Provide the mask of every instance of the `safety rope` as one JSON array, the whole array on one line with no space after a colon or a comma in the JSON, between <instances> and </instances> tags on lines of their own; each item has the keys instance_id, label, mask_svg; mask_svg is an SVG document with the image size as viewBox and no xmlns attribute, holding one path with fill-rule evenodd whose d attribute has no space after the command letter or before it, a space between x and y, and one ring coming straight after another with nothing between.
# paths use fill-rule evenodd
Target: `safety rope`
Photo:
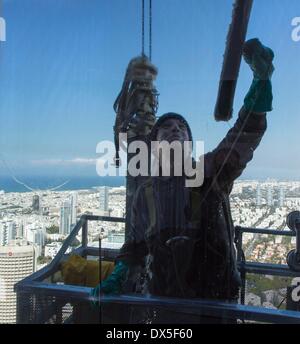
<instances>
[{"instance_id":1,"label":"safety rope","mask_svg":"<svg viewBox=\"0 0 300 344\"><path fill-rule=\"evenodd\" d=\"M5 158L4 158L2 153L0 153L0 161L8 171L9 175L17 184L21 185L29 191L33 192L48 191L55 191L61 188L70 182L70 180L68 180L59 185L55 186L55 187L43 189L39 188L34 188L30 186L26 183L21 180L15 176L15 174L12 169L9 165Z\"/></svg>"},{"instance_id":2,"label":"safety rope","mask_svg":"<svg viewBox=\"0 0 300 344\"><path fill-rule=\"evenodd\" d=\"M142 56L146 55L145 54L145 0L142 0Z\"/></svg>"},{"instance_id":3,"label":"safety rope","mask_svg":"<svg viewBox=\"0 0 300 344\"><path fill-rule=\"evenodd\" d=\"M149 0L149 58L151 62L152 56L152 0Z\"/></svg>"},{"instance_id":4,"label":"safety rope","mask_svg":"<svg viewBox=\"0 0 300 344\"><path fill-rule=\"evenodd\" d=\"M152 12L152 0L149 0L149 59L151 62L152 54L152 20L153 16ZM145 56L145 0L142 0L142 56Z\"/></svg>"}]
</instances>

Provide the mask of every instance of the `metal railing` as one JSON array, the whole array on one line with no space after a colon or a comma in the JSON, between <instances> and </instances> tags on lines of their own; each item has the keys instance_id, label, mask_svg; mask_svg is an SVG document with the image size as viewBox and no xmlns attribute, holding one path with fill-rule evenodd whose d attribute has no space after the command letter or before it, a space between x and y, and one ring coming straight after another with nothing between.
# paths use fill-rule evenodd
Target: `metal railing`
<instances>
[{"instance_id":1,"label":"metal railing","mask_svg":"<svg viewBox=\"0 0 300 344\"><path fill-rule=\"evenodd\" d=\"M258 234L288 237L296 237L296 233L291 230L287 231L268 229L250 228L237 226L235 229L235 240L237 251L237 257L238 265L242 280L242 284L240 294L241 298L241 303L244 305L245 301L247 274L253 274L275 276L288 277L295 278L300 276L300 271L293 271L288 265L278 264L273 264L257 262L249 262L247 261L243 251L243 234L245 233Z\"/></svg>"},{"instance_id":2,"label":"metal railing","mask_svg":"<svg viewBox=\"0 0 300 344\"><path fill-rule=\"evenodd\" d=\"M74 312L74 304L90 303L92 299L90 295L91 288L52 283L52 277L60 268L60 264L67 256L66 252L78 234L82 229L82 245L72 252L84 257L91 256L99 256L99 248L88 246L88 221L119 222L125 223L125 219L121 218L87 215L83 215L75 226L58 253L49 265L34 273L15 285L15 290L17 294L17 323L45 323L49 322L62 323L70 321ZM165 307L189 314L198 314L220 318L239 319L243 321L251 321L273 323L300 323L300 312L286 310L268 309L261 307L246 306L242 304L225 303L217 301L178 299L155 297L148 297L136 294L117 296L101 296L101 304L118 305L126 305L134 307L146 307L150 308ZM279 235L292 237L296 235L291 231L283 231L236 227L236 242L239 268L243 279L243 286L241 290L241 299L243 304L245 296L246 273L280 276L299 277L300 273L293 271L286 265L247 262L243 256L243 233ZM101 248L101 256L108 260L114 260L118 252L117 250ZM65 311L67 316L62 316Z\"/></svg>"}]
</instances>

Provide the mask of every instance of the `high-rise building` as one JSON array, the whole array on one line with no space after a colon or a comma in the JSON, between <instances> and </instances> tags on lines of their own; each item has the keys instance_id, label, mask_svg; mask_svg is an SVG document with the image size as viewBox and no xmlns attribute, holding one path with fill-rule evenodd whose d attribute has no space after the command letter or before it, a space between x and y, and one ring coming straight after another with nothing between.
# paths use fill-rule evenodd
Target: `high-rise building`
<instances>
[{"instance_id":1,"label":"high-rise building","mask_svg":"<svg viewBox=\"0 0 300 344\"><path fill-rule=\"evenodd\" d=\"M99 188L99 193L100 211L103 212L107 212L109 208L108 209L109 203L109 187L105 186Z\"/></svg>"},{"instance_id":2,"label":"high-rise building","mask_svg":"<svg viewBox=\"0 0 300 344\"><path fill-rule=\"evenodd\" d=\"M261 206L262 204L262 199L261 186L258 184L256 191L256 204L257 206Z\"/></svg>"},{"instance_id":3,"label":"high-rise building","mask_svg":"<svg viewBox=\"0 0 300 344\"><path fill-rule=\"evenodd\" d=\"M71 220L71 225L75 225L77 221L77 210L78 196L76 192L72 192L71 195L70 200L71 210L71 214L70 215L71 217L70 222Z\"/></svg>"},{"instance_id":4,"label":"high-rise building","mask_svg":"<svg viewBox=\"0 0 300 344\"><path fill-rule=\"evenodd\" d=\"M40 209L40 200L39 195L34 195L33 197L32 206L32 210L36 212L38 212Z\"/></svg>"},{"instance_id":5,"label":"high-rise building","mask_svg":"<svg viewBox=\"0 0 300 344\"><path fill-rule=\"evenodd\" d=\"M16 241L5 247L0 247L0 323L16 323L16 295L14 291L14 285L21 280L34 272L36 265L36 256L34 246L29 244L25 241Z\"/></svg>"},{"instance_id":6,"label":"high-rise building","mask_svg":"<svg viewBox=\"0 0 300 344\"><path fill-rule=\"evenodd\" d=\"M22 220L18 227L17 232L17 237L20 238L24 238L24 233L25 235L24 228L24 223Z\"/></svg>"},{"instance_id":7,"label":"high-rise building","mask_svg":"<svg viewBox=\"0 0 300 344\"><path fill-rule=\"evenodd\" d=\"M66 200L63 204L60 211L60 224L59 233L66 236L69 235L69 234L71 230L71 206L70 201Z\"/></svg>"},{"instance_id":8,"label":"high-rise building","mask_svg":"<svg viewBox=\"0 0 300 344\"><path fill-rule=\"evenodd\" d=\"M16 225L13 221L4 221L0 223L0 246L5 246L9 244L12 240L16 239L17 234Z\"/></svg>"},{"instance_id":9,"label":"high-rise building","mask_svg":"<svg viewBox=\"0 0 300 344\"><path fill-rule=\"evenodd\" d=\"M36 247L37 252L37 256L40 256L42 253L42 249L45 244L46 232L44 228L36 227L32 227L34 228L29 228L27 231L27 238L26 236L27 241L35 245Z\"/></svg>"},{"instance_id":10,"label":"high-rise building","mask_svg":"<svg viewBox=\"0 0 300 344\"><path fill-rule=\"evenodd\" d=\"M0 222L0 246L5 246L6 244L6 229L5 222Z\"/></svg>"},{"instance_id":11,"label":"high-rise building","mask_svg":"<svg viewBox=\"0 0 300 344\"><path fill-rule=\"evenodd\" d=\"M273 190L272 186L269 186L267 190L267 204L269 207L273 206Z\"/></svg>"},{"instance_id":12,"label":"high-rise building","mask_svg":"<svg viewBox=\"0 0 300 344\"><path fill-rule=\"evenodd\" d=\"M78 197L78 196L76 192L72 192L69 199L64 202L62 208L61 206L60 215L60 226L59 233L67 236L71 231L72 227L76 224L77 220Z\"/></svg>"},{"instance_id":13,"label":"high-rise building","mask_svg":"<svg viewBox=\"0 0 300 344\"><path fill-rule=\"evenodd\" d=\"M109 209L109 187L105 186L99 189L99 193L100 209L102 211L108 211Z\"/></svg>"},{"instance_id":14,"label":"high-rise building","mask_svg":"<svg viewBox=\"0 0 300 344\"><path fill-rule=\"evenodd\" d=\"M279 206L282 207L285 205L285 190L283 186L281 186L279 190Z\"/></svg>"},{"instance_id":15,"label":"high-rise building","mask_svg":"<svg viewBox=\"0 0 300 344\"><path fill-rule=\"evenodd\" d=\"M8 224L8 244L13 240L15 240L17 235L16 223L12 221L9 221Z\"/></svg>"}]
</instances>

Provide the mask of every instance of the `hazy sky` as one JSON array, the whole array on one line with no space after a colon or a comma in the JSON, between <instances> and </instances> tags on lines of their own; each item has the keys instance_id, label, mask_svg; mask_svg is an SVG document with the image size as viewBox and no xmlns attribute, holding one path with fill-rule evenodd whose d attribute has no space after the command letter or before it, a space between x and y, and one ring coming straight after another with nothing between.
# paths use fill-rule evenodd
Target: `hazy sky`
<instances>
[{"instance_id":1,"label":"hazy sky","mask_svg":"<svg viewBox=\"0 0 300 344\"><path fill-rule=\"evenodd\" d=\"M115 115L112 106L121 86L128 61L141 52L141 0L2 0L2 14L7 24L7 41L0 44L0 158L4 158L17 175L28 174L83 174L96 175L96 170L90 159L96 159L96 144L101 140L112 140ZM213 115L227 31L231 16L232 0L153 0L153 62L159 67L159 75L156 84L160 94L159 115L169 111L181 112L188 120L192 128L194 139L204 140L207 152L215 147L233 124L244 97L251 83L252 76L248 66L243 62L237 90L234 119L228 123L214 122ZM299 139L300 43L292 40L292 19L300 16L300 0L254 0L254 6L247 38L258 37L275 51L276 57L275 63L276 71L273 78L274 98L274 111L268 115L269 128L243 178L300 178ZM0 160L0 174L8 174Z\"/></svg>"}]
</instances>

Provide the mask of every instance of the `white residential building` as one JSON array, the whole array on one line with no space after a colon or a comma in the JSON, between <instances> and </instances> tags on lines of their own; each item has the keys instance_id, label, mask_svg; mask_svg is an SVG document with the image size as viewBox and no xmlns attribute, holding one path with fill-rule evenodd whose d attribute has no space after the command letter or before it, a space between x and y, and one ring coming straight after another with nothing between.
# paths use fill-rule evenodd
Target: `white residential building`
<instances>
[{"instance_id":1,"label":"white residential building","mask_svg":"<svg viewBox=\"0 0 300 344\"><path fill-rule=\"evenodd\" d=\"M0 247L0 323L16 323L16 294L14 291L14 285L18 282L34 272L36 265L36 253L33 245L28 244L26 241L16 241L9 245L4 247Z\"/></svg>"},{"instance_id":2,"label":"white residential building","mask_svg":"<svg viewBox=\"0 0 300 344\"><path fill-rule=\"evenodd\" d=\"M59 233L64 235L67 236L68 236L71 230L71 204L68 200L64 202L63 205L60 210L60 224Z\"/></svg>"},{"instance_id":3,"label":"white residential building","mask_svg":"<svg viewBox=\"0 0 300 344\"><path fill-rule=\"evenodd\" d=\"M11 241L16 239L17 233L16 224L12 221L4 221L0 223L0 246L4 246L8 245Z\"/></svg>"}]
</instances>

